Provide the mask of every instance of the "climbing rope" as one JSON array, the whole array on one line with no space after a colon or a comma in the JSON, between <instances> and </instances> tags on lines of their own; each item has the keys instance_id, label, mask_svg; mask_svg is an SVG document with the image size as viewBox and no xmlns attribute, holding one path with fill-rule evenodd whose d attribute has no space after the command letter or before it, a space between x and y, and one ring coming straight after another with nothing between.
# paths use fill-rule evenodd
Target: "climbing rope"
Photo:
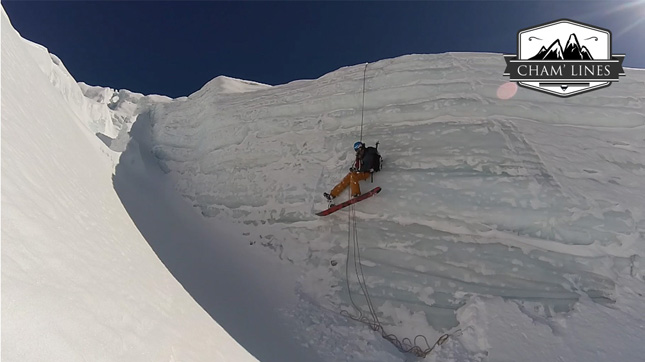
<instances>
[{"instance_id":1,"label":"climbing rope","mask_svg":"<svg viewBox=\"0 0 645 362\"><path fill-rule=\"evenodd\" d=\"M363 132L364 110L365 98L365 95L366 73L367 67L369 63L365 63L364 72L363 82L362 97L361 118L360 140L360 142L362 142Z\"/></svg>"},{"instance_id":2,"label":"climbing rope","mask_svg":"<svg viewBox=\"0 0 645 362\"><path fill-rule=\"evenodd\" d=\"M444 343L453 335L459 331L449 334L443 334L431 347L427 338L422 335L418 335L413 339L405 338L401 340L394 334L388 334L385 330L379 319L375 308L370 297L366 283L361 261L355 209L355 205L351 205L349 210L348 223L348 243L346 263L346 282L349 298L356 315L352 315L346 310L341 311L341 315L368 325L372 330L380 333L382 337L390 342L400 351L404 353L410 353L422 358L424 358L436 348ZM352 295L350 284L350 264L353 264L355 275L366 302L369 314L365 314L362 309L358 307ZM418 341L423 341L426 347L425 349L420 346ZM353 254L353 258L350 258L350 254Z\"/></svg>"},{"instance_id":3,"label":"climbing rope","mask_svg":"<svg viewBox=\"0 0 645 362\"><path fill-rule=\"evenodd\" d=\"M348 240L347 255L345 267L346 277L346 285L350 301L356 315L351 314L345 310L341 310L341 315L368 325L372 330L380 333L382 337L390 342L400 351L404 353L411 353L419 357L424 358L438 346L444 343L459 330L451 334L443 334L431 347L427 338L422 335L418 335L413 339L405 338L401 340L394 334L388 334L381 323L368 291L361 262L357 223L356 218L355 205L350 205L348 216ZM362 309L357 305L351 292L350 279L350 264L353 264L354 269L354 273L361 291L366 302L369 313L364 313ZM368 63L366 63L364 68L362 98L360 136L360 140L362 143L363 134L364 114L366 74ZM425 349L419 345L418 341L423 341L426 347Z\"/></svg>"}]
</instances>

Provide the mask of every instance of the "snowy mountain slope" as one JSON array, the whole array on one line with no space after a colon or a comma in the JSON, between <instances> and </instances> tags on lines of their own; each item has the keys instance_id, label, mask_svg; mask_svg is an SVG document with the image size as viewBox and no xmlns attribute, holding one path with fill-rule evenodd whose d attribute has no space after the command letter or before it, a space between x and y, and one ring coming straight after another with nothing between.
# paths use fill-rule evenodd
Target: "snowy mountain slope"
<instances>
[{"instance_id":1,"label":"snowy mountain slope","mask_svg":"<svg viewBox=\"0 0 645 362\"><path fill-rule=\"evenodd\" d=\"M563 100L505 83L501 54L441 54L408 56L372 63L367 67L364 139L369 145L380 139L386 168L362 188L382 185L384 192L356 207L362 262L372 298L388 333L411 338L420 333L432 342L447 330L462 329L427 360L532 361L561 360L573 361L640 360L645 349L641 341L645 324L643 175L644 171L645 76L642 70L627 70L627 76L608 88ZM227 329L237 340L262 352L262 360L304 360L286 335L299 334L305 346L327 361L394 361L408 359L364 325L338 315L339 309L351 310L345 279L348 227L346 211L324 219L312 215L325 206L321 195L343 177L352 159L351 145L360 135L363 65L342 68L315 80L298 81L274 87L219 76L191 96L175 100L80 84L81 99L71 78L63 76L64 67L40 50L36 63L56 87L51 104L64 104L65 120L74 119L90 132L52 129L31 124L42 150L37 164L14 152L36 146L17 128L4 125L26 96L3 99L3 207L12 215L38 187L13 192L19 182L4 170L24 168L27 178L49 169L48 182L64 169L71 175L88 173L104 181L79 180L74 191L54 183L52 204L69 203L80 212L77 223L66 218L3 218L3 261L27 255L17 250L18 229L4 226L35 220L20 230L41 230L49 236L95 224L102 236L85 231L86 239L104 247L101 258L79 246L87 260L102 268L92 270L100 284L113 276L119 280L150 251L130 251L144 242L124 231L124 239L141 241L123 248L131 263L105 245L116 225L132 225L107 190L108 165L102 172L80 160L66 167L44 156L88 138L91 146L66 150L94 165L97 148L112 157L123 151L113 182L137 227L172 273L211 316L222 315ZM197 320L182 320L170 311L165 331L196 327L172 348L176 360L184 360L181 350L192 349L194 359L211 359L216 347L198 343L214 323L179 296ZM138 281L146 290L129 294L103 293L88 287L83 306L94 305L104 296L127 309L162 283L177 284L149 263L141 263L152 270ZM287 288L277 272L250 256L266 252L294 267L300 279L298 305L280 304ZM125 336L125 349L152 350L167 358L168 345L163 338L143 339L137 334L148 325L124 322L113 336ZM215 227L240 234L237 238L201 229L200 220L179 205L166 205L174 197L165 186L166 181ZM69 329L57 330L50 335L92 356L105 352L95 338L67 340ZM43 290L5 282L21 272L12 264L3 270L3 299L17 290L33 293ZM68 273L39 273L26 277L62 286L83 277ZM274 328L283 311L270 315L276 309L286 309L292 331ZM109 195L103 208L93 209L92 194ZM350 275L351 293L365 309L355 277ZM27 113L14 117L24 123L46 117L42 114ZM18 341L3 334L4 343L29 348L28 339ZM3 314L21 310L14 301L3 304ZM244 274L261 276L249 285L236 279ZM17 80L7 83L3 66L3 87L21 89ZM136 317L161 323L157 315L142 313ZM10 330L18 330L19 316L10 320ZM58 300L57 292L44 292L44 298ZM47 318L77 318L61 312ZM126 351L110 359L130 359ZM95 133L111 150L96 144ZM149 160L152 153L165 175ZM3 28L3 63L7 45ZM10 141L15 133L25 142ZM44 306L31 308L44 315ZM44 243L35 245L50 253Z\"/></svg>"},{"instance_id":2,"label":"snowy mountain slope","mask_svg":"<svg viewBox=\"0 0 645 362\"><path fill-rule=\"evenodd\" d=\"M270 85L223 76L218 76L210 81L199 90L190 96L192 98L200 97L203 93L220 94L233 94L251 92L258 90L271 88Z\"/></svg>"},{"instance_id":3,"label":"snowy mountain slope","mask_svg":"<svg viewBox=\"0 0 645 362\"><path fill-rule=\"evenodd\" d=\"M643 290L643 256L645 252L645 194L642 181L645 171L645 72L628 68L626 77L611 87L566 99L512 87L502 78L503 58L494 54L410 55L367 65L364 138L368 145L380 140L386 166L372 184L362 183L363 190L378 185L384 188L380 195L357 206L361 254L371 294L387 326L408 338L422 332L435 339L439 332L461 326L479 310L482 295L514 313L550 323L567 314L590 318L577 309L615 308L634 318L634 330L641 330L645 309L632 288ZM321 196L343 177L353 158L351 146L360 136L363 65L343 68L312 81L301 81L249 93L226 95L203 92L180 103L158 104L151 108L152 149L162 168L175 180L177 190L207 217L237 222L252 245L273 249L279 258L303 267L302 293L327 309L338 310L349 305L344 268L347 238L347 213L321 219L312 214L325 206ZM572 332L572 358L584 359L577 352L599 345L580 332ZM640 343L617 331L625 340L617 345L633 358L644 351ZM468 348L473 359L499 347L474 342ZM490 330L471 328L463 340L483 341Z\"/></svg>"},{"instance_id":4,"label":"snowy mountain slope","mask_svg":"<svg viewBox=\"0 0 645 362\"><path fill-rule=\"evenodd\" d=\"M256 360L232 339L186 292L164 267L135 226L114 191L111 179L113 167L109 159L111 152L92 134L100 128L93 120L103 119L109 129L111 112L101 113L103 118L88 117L92 110L100 109L100 105L93 106L56 60L48 57L46 51L22 39L12 27L3 9L2 21L2 361L230 361L251 361Z\"/></svg>"}]
</instances>

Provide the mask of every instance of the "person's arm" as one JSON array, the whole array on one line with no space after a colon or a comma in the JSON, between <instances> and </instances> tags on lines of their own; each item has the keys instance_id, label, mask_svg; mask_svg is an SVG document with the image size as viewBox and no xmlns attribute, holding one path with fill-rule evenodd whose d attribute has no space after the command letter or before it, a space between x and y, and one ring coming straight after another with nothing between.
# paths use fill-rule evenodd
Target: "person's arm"
<instances>
[{"instance_id":1,"label":"person's arm","mask_svg":"<svg viewBox=\"0 0 645 362\"><path fill-rule=\"evenodd\" d=\"M350 167L350 172L354 172L360 169L361 163L361 161L359 155L356 155L356 157L354 163L352 167Z\"/></svg>"}]
</instances>

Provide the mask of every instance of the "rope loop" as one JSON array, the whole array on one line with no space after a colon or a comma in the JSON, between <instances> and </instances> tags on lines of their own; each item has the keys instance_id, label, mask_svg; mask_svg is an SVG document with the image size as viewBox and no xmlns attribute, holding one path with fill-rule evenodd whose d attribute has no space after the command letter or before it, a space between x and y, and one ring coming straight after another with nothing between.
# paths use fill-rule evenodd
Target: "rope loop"
<instances>
[{"instance_id":1,"label":"rope loop","mask_svg":"<svg viewBox=\"0 0 645 362\"><path fill-rule=\"evenodd\" d=\"M422 335L418 335L412 340L405 338L401 340L395 335L386 333L386 332L378 317L376 310L369 295L362 266L358 241L355 205L350 205L348 215L348 245L346 263L346 285L350 301L356 315L352 315L347 310L342 310L340 314L351 319L365 324L374 331L380 333L382 337L394 345L397 349L403 353L410 353L416 355L417 357L424 358L438 346L442 345L452 336L461 331L458 330L450 334L442 334L431 347L426 337ZM357 306L351 291L349 278L350 274L349 268L351 259L354 266L354 273L364 297L369 311L367 316L362 309ZM417 340L425 342L426 348L421 348ZM352 253L354 258L349 258Z\"/></svg>"}]
</instances>

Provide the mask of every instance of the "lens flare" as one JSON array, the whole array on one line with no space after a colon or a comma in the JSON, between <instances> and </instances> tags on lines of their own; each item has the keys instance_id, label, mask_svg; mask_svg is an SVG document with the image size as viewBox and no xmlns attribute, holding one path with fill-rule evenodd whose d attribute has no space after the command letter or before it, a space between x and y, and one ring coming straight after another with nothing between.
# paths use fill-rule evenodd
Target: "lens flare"
<instances>
[{"instance_id":1,"label":"lens flare","mask_svg":"<svg viewBox=\"0 0 645 362\"><path fill-rule=\"evenodd\" d=\"M506 100L510 99L515 96L516 92L517 92L518 88L517 84L514 82L508 82L499 86L497 90L497 96L499 99Z\"/></svg>"},{"instance_id":2,"label":"lens flare","mask_svg":"<svg viewBox=\"0 0 645 362\"><path fill-rule=\"evenodd\" d=\"M620 2L616 1L612 6L608 6L608 4L602 4L601 8L596 10L583 12L580 16L588 21L595 21L598 19L602 19L608 21L612 25L613 35L620 36L630 32L630 31L636 27L641 26L645 23L645 0L632 0L630 1ZM621 19L619 23L615 23L617 19ZM639 37L640 42L643 37ZM641 36L644 33L640 32ZM639 34L637 31L635 34Z\"/></svg>"}]
</instances>

